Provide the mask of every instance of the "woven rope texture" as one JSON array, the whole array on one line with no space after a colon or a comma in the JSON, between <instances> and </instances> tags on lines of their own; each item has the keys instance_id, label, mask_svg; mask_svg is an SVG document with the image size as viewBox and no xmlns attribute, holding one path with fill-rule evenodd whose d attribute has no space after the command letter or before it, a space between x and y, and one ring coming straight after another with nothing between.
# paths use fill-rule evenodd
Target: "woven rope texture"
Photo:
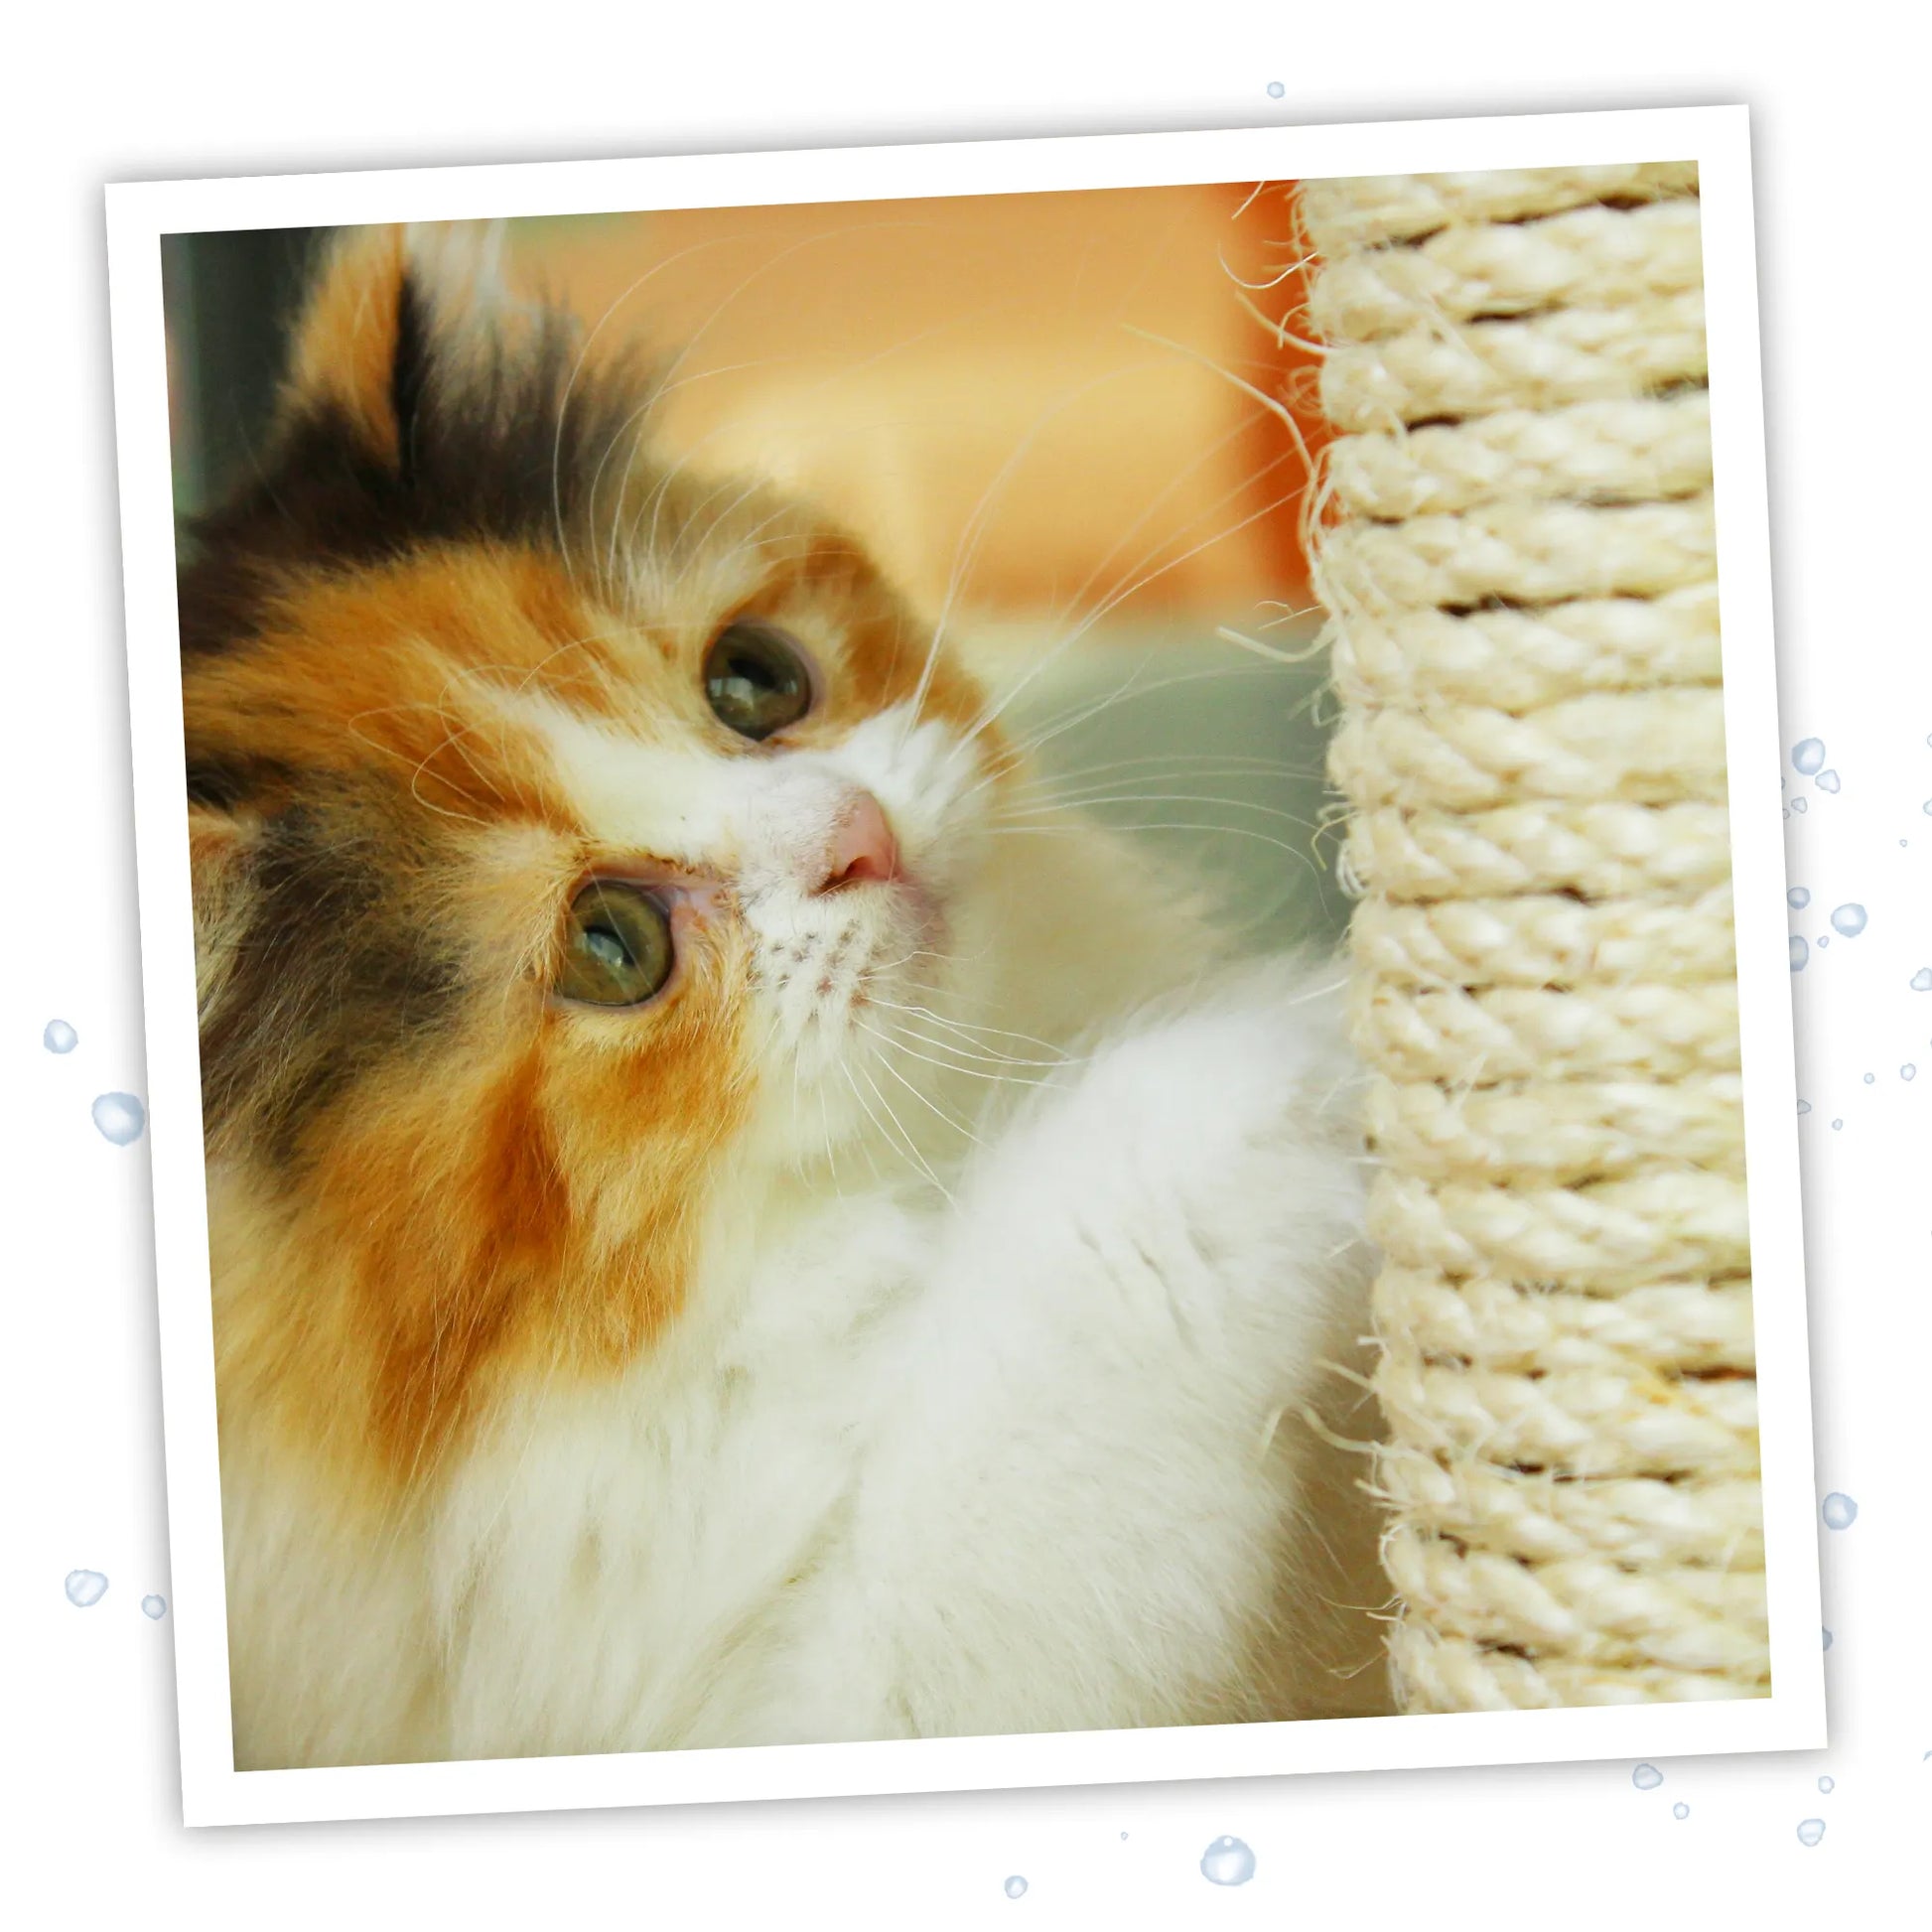
<instances>
[{"instance_id":1,"label":"woven rope texture","mask_svg":"<svg viewBox=\"0 0 1932 1932\"><path fill-rule=\"evenodd\" d=\"M1443 1711L1757 1696L1769 1691L1696 170L1665 166L1304 183L1298 212L1317 261L1304 325L1322 341L1321 406L1336 434L1324 457L1314 566L1343 709L1329 766L1351 809L1343 872L1361 895L1352 929L1354 1038L1369 1066L1379 1393L1388 1426L1375 1479L1390 1512L1384 1557L1399 1602L1391 1652L1405 1709Z\"/></svg>"}]
</instances>

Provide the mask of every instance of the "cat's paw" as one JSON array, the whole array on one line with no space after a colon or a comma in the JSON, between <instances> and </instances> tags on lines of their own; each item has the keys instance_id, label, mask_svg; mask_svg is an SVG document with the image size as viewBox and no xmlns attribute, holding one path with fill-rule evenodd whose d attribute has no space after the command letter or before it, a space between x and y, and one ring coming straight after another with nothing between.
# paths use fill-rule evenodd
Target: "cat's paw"
<instances>
[{"instance_id":1,"label":"cat's paw","mask_svg":"<svg viewBox=\"0 0 1932 1932\"><path fill-rule=\"evenodd\" d=\"M1353 1069L1340 1038L1334 972L1313 976L1277 964L1244 972L1155 1013L1092 1052L1076 1078L998 1149L982 1174L984 1205L1042 1242L1055 1237L1081 1264L1064 1275L1129 1314L1165 1320L1216 1353L1242 1346L1260 1327L1275 1335L1290 1305L1328 1306L1361 1234L1363 1173L1354 1120Z\"/></svg>"}]
</instances>

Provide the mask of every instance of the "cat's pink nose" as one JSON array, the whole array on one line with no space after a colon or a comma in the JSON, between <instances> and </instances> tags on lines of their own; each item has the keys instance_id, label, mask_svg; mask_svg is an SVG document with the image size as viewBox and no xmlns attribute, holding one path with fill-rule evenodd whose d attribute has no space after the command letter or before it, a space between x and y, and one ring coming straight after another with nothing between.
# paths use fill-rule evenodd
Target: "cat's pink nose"
<instances>
[{"instance_id":1,"label":"cat's pink nose","mask_svg":"<svg viewBox=\"0 0 1932 1932\"><path fill-rule=\"evenodd\" d=\"M821 895L869 881L888 882L899 877L900 863L897 841L882 806L869 791L856 792L834 831L825 855L823 877L813 891Z\"/></svg>"}]
</instances>

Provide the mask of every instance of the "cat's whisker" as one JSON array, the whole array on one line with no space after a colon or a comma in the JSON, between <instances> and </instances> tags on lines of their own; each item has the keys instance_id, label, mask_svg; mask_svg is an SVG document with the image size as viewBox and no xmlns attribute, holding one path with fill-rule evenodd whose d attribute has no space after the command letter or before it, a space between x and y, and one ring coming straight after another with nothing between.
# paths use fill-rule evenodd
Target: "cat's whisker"
<instances>
[{"instance_id":1,"label":"cat's whisker","mask_svg":"<svg viewBox=\"0 0 1932 1932\"><path fill-rule=\"evenodd\" d=\"M939 1060L916 1050L899 1037L862 1022L855 1022L861 1030L872 1034L893 1048L924 1061L947 1073L998 1083L1035 1088L1042 1083L1039 1079L1028 1079L1013 1075L984 1071L952 1062Z\"/></svg>"},{"instance_id":2,"label":"cat's whisker","mask_svg":"<svg viewBox=\"0 0 1932 1932\"><path fill-rule=\"evenodd\" d=\"M919 1151L917 1143L873 1078L869 1067L861 1065L858 1072L880 1103L897 1137L895 1145L907 1156L911 1163L951 1205L957 1204L953 1196L930 1164Z\"/></svg>"},{"instance_id":3,"label":"cat's whisker","mask_svg":"<svg viewBox=\"0 0 1932 1932\"><path fill-rule=\"evenodd\" d=\"M1135 832L1175 832L1210 833L1253 839L1292 854L1301 863L1318 871L1310 855L1295 845L1249 828L1197 822L1164 821L1134 827ZM1002 825L988 828L990 836L1065 835L1089 836L1087 828L1076 824L1057 825Z\"/></svg>"},{"instance_id":4,"label":"cat's whisker","mask_svg":"<svg viewBox=\"0 0 1932 1932\"><path fill-rule=\"evenodd\" d=\"M1028 801L1010 808L1013 816L1049 811L1083 811L1102 806L1150 803L1177 803L1219 807L1255 812L1290 822L1311 831L1320 829L1316 823L1285 808L1255 801L1216 795L1158 792L1103 792L1098 794L1084 793L1061 799ZM996 807L992 815L997 818L1007 816L1008 812Z\"/></svg>"},{"instance_id":5,"label":"cat's whisker","mask_svg":"<svg viewBox=\"0 0 1932 1932\"><path fill-rule=\"evenodd\" d=\"M979 1136L964 1122L947 1112L903 1075L893 1062L891 1052L883 1052L875 1055L875 1063L903 1086L945 1125L977 1146L985 1146Z\"/></svg>"},{"instance_id":6,"label":"cat's whisker","mask_svg":"<svg viewBox=\"0 0 1932 1932\"><path fill-rule=\"evenodd\" d=\"M870 1121L880 1144L897 1155L905 1155L906 1149L891 1135L860 1089L852 1067L849 1063L841 1063L840 1069L857 1103ZM873 1169L875 1180L885 1185L885 1177L878 1166L872 1140L861 1137L860 1145Z\"/></svg>"},{"instance_id":7,"label":"cat's whisker","mask_svg":"<svg viewBox=\"0 0 1932 1932\"><path fill-rule=\"evenodd\" d=\"M1056 641L993 706L970 726L964 738L969 742L991 727L1029 685L1110 614L1152 584L1241 530L1287 506L1303 494L1306 484L1267 502L1235 522L1143 575L1139 580L1112 594L1073 629Z\"/></svg>"},{"instance_id":8,"label":"cat's whisker","mask_svg":"<svg viewBox=\"0 0 1932 1932\"><path fill-rule=\"evenodd\" d=\"M1001 794L987 809L994 816L1030 810L1038 802L1058 807L1119 801L1101 796L1109 792L1130 792L1134 796L1160 796L1135 787L1218 779L1239 782L1289 778L1313 781L1322 775L1318 767L1261 761L1247 765L1205 765L1151 766L1136 770L1113 771L1100 778L1042 779Z\"/></svg>"},{"instance_id":9,"label":"cat's whisker","mask_svg":"<svg viewBox=\"0 0 1932 1932\"><path fill-rule=\"evenodd\" d=\"M1073 1056L1062 1053L1055 1043L1024 1033L942 1017L926 1008L906 1005L882 999L875 995L870 997L869 1004L893 1011L915 1014L935 1024L972 1035L990 1035L1015 1039L1059 1055L1062 1060L1070 1061Z\"/></svg>"},{"instance_id":10,"label":"cat's whisker","mask_svg":"<svg viewBox=\"0 0 1932 1932\"><path fill-rule=\"evenodd\" d=\"M887 1023L896 1036L918 1040L938 1050L956 1055L962 1059L975 1060L988 1064L1029 1067L1057 1067L1066 1063L1062 1058L1035 1059L956 1045L942 1038L935 1038L907 1025Z\"/></svg>"},{"instance_id":11,"label":"cat's whisker","mask_svg":"<svg viewBox=\"0 0 1932 1932\"><path fill-rule=\"evenodd\" d=\"M1276 676L1280 674L1263 664L1240 663L1172 674L1144 685L1140 681L1147 666L1139 665L1122 685L1096 699L1084 700L1069 710L1054 715L1029 737L1014 742L1007 764L974 782L961 793L962 803L1006 779L1052 741L1098 718L1119 704L1154 695L1173 687L1236 677Z\"/></svg>"},{"instance_id":12,"label":"cat's whisker","mask_svg":"<svg viewBox=\"0 0 1932 1932\"><path fill-rule=\"evenodd\" d=\"M1079 606L1105 570L1114 563L1134 535L1145 527L1150 518L1187 483L1221 455L1231 443L1251 435L1263 416L1252 412L1187 464L1180 467L1091 568L1087 576L1056 613L1050 628L1057 631ZM1224 496L1170 533L1163 543L1173 541L1202 516L1212 514L1228 497ZM1286 460L1286 451L1254 477L1244 481L1235 493L1248 488Z\"/></svg>"},{"instance_id":13,"label":"cat's whisker","mask_svg":"<svg viewBox=\"0 0 1932 1932\"><path fill-rule=\"evenodd\" d=\"M1205 518L1213 516L1231 502L1252 493L1256 485L1287 462L1292 452L1284 451L1258 470L1247 475L1173 530L1120 574L1096 611L1068 635L1061 636L1010 691L1002 694L994 715L1063 650L1092 627L1094 622L1166 572L1246 526L1238 523L1150 573L1147 568L1172 544L1180 541ZM1150 504L1127 534L1142 526L1155 508L1236 435L1251 432L1259 417L1250 417L1211 451L1185 468ZM1104 567L1116 557L1124 544L1124 536L1097 565L1055 620L1051 629L1059 631ZM1306 489L1312 465L1303 449L1305 483L1269 508L1283 507Z\"/></svg>"}]
</instances>

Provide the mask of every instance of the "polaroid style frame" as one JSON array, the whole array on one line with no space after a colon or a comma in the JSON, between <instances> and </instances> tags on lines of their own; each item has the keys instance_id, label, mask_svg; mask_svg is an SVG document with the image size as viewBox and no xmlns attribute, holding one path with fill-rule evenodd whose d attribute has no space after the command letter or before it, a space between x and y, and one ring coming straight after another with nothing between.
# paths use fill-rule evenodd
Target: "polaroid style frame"
<instances>
[{"instance_id":1,"label":"polaroid style frame","mask_svg":"<svg viewBox=\"0 0 1932 1932\"><path fill-rule=\"evenodd\" d=\"M184 1821L193 1826L1442 1767L1823 1747L1827 1743L1747 110L1739 106L110 185L105 189ZM161 237L182 232L872 201L1694 159L1700 170L1773 1694L1767 1699L1531 1711L245 1772L233 1768L161 269Z\"/></svg>"}]
</instances>

